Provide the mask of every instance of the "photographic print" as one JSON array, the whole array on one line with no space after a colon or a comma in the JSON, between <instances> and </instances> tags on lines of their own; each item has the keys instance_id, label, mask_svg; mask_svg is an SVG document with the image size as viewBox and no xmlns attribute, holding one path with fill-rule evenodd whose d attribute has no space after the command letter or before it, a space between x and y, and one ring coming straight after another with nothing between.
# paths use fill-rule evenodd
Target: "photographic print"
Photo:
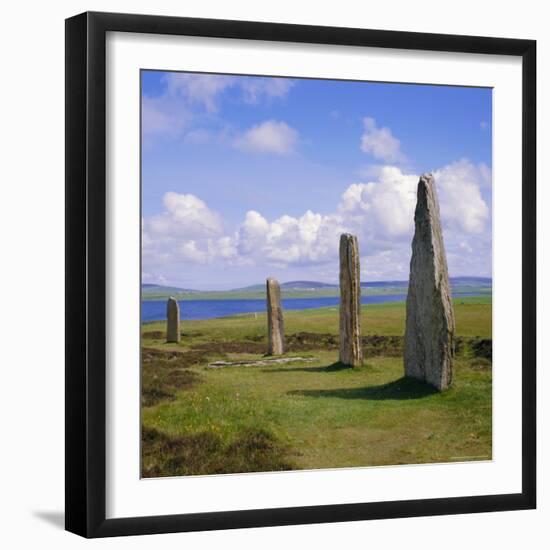
<instances>
[{"instance_id":1,"label":"photographic print","mask_svg":"<svg viewBox=\"0 0 550 550\"><path fill-rule=\"evenodd\" d=\"M144 478L492 460L492 88L141 70L141 474Z\"/></svg>"}]
</instances>

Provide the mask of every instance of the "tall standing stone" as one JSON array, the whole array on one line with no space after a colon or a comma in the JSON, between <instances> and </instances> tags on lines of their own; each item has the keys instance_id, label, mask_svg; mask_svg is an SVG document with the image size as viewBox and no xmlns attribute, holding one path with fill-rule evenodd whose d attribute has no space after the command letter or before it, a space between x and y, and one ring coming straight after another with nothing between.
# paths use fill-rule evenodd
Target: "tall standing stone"
<instances>
[{"instance_id":1,"label":"tall standing stone","mask_svg":"<svg viewBox=\"0 0 550 550\"><path fill-rule=\"evenodd\" d=\"M281 305L281 296L279 283L273 278L268 278L266 282L267 290L267 306L268 328L268 355L280 355L284 353L284 328L283 313Z\"/></svg>"},{"instance_id":2,"label":"tall standing stone","mask_svg":"<svg viewBox=\"0 0 550 550\"><path fill-rule=\"evenodd\" d=\"M357 237L349 234L342 234L340 238L340 324L339 359L342 364L353 366L358 366L362 364L361 330L360 325L361 292L360 281L360 263Z\"/></svg>"},{"instance_id":3,"label":"tall standing stone","mask_svg":"<svg viewBox=\"0 0 550 550\"><path fill-rule=\"evenodd\" d=\"M412 253L406 309L406 323L404 361L405 375L428 383L440 390L446 389L452 382L455 332L455 323L450 290L447 264L440 219L439 207L434 178L431 174L425 174L420 177L417 194L417 203L415 213L415 232L412 244Z\"/></svg>"},{"instance_id":4,"label":"tall standing stone","mask_svg":"<svg viewBox=\"0 0 550 550\"><path fill-rule=\"evenodd\" d=\"M167 337L166 339L168 343L180 343L180 316L179 305L176 299L172 297L170 297L167 302Z\"/></svg>"}]
</instances>

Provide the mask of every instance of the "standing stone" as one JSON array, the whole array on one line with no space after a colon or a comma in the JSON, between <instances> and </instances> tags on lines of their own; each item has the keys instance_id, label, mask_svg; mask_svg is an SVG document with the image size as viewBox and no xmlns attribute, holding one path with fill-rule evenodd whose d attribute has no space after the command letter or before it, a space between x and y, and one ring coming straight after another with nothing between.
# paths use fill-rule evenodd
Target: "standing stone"
<instances>
[{"instance_id":1,"label":"standing stone","mask_svg":"<svg viewBox=\"0 0 550 550\"><path fill-rule=\"evenodd\" d=\"M439 390L445 389L452 383L455 329L455 323L450 291L447 264L440 219L439 207L434 178L431 174L425 174L420 177L417 194L417 203L415 213L415 232L412 244L412 253L406 309L406 319L404 365L406 376L425 381Z\"/></svg>"},{"instance_id":2,"label":"standing stone","mask_svg":"<svg viewBox=\"0 0 550 550\"><path fill-rule=\"evenodd\" d=\"M340 238L340 324L339 359L342 364L353 366L360 366L362 362L361 331L360 324L361 293L360 280L360 264L357 237L349 234L342 234Z\"/></svg>"},{"instance_id":3,"label":"standing stone","mask_svg":"<svg viewBox=\"0 0 550 550\"><path fill-rule=\"evenodd\" d=\"M168 343L180 343L180 316L179 305L176 299L172 297L170 297L167 302L167 337L166 339Z\"/></svg>"},{"instance_id":4,"label":"standing stone","mask_svg":"<svg viewBox=\"0 0 550 550\"><path fill-rule=\"evenodd\" d=\"M268 355L282 355L284 352L284 330L283 313L281 305L281 301L280 286L276 279L272 278L268 278L266 282L267 288L267 306L268 328Z\"/></svg>"}]
</instances>

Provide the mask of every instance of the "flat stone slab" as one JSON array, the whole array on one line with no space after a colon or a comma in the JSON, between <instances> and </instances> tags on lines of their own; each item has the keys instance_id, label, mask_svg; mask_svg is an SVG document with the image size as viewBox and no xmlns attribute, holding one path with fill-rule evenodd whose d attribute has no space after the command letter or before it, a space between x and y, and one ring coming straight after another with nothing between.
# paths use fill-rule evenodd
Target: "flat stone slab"
<instances>
[{"instance_id":1,"label":"flat stone slab","mask_svg":"<svg viewBox=\"0 0 550 550\"><path fill-rule=\"evenodd\" d=\"M258 360L223 361L217 361L209 364L207 368L222 368L236 366L267 366L275 364L282 364L296 362L312 362L317 360L316 358L304 357L291 357L289 358L269 358Z\"/></svg>"}]
</instances>

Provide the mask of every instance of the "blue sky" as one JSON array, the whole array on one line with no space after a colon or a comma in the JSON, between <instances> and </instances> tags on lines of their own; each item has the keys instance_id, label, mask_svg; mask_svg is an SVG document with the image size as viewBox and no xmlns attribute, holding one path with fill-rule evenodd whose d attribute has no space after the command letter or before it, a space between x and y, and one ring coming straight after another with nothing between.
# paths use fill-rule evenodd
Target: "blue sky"
<instances>
[{"instance_id":1,"label":"blue sky","mask_svg":"<svg viewBox=\"0 0 550 550\"><path fill-rule=\"evenodd\" d=\"M419 174L431 171L436 177L451 276L468 275L491 276L491 219L492 197L491 152L492 91L488 89L306 79L296 79L142 71L142 155L143 281L202 289L234 288L263 281L269 275L284 281L302 279L337 282L338 235L344 230L357 234L360 243L362 280L407 279L409 268L416 186Z\"/></svg>"}]
</instances>

